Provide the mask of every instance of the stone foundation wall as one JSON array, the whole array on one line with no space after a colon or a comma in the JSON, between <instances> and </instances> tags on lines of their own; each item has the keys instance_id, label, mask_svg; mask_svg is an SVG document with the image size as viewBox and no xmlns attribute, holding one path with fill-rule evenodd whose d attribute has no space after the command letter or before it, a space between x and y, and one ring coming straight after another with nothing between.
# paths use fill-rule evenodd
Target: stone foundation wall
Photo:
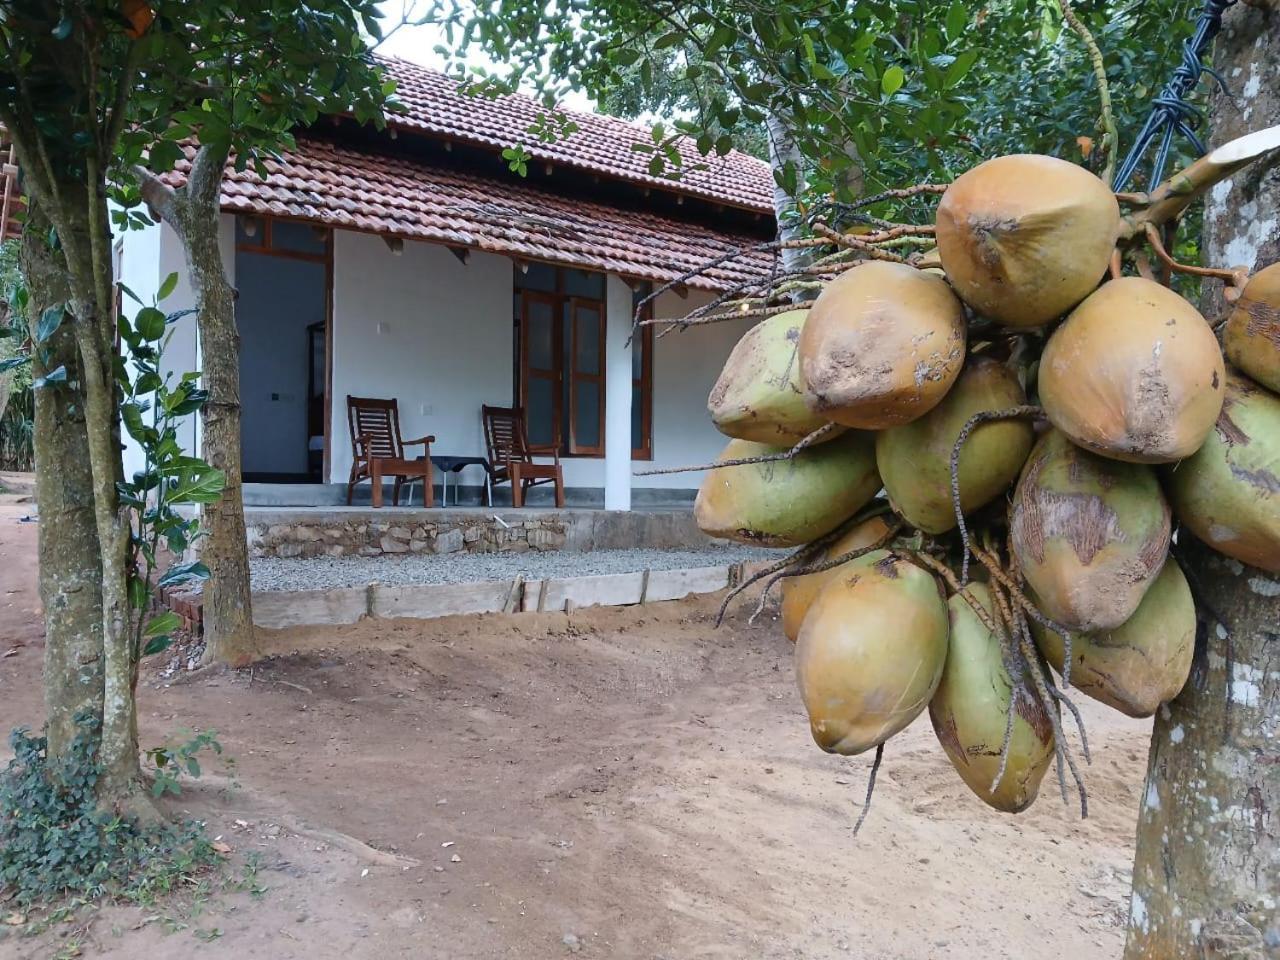
<instances>
[{"instance_id":1,"label":"stone foundation wall","mask_svg":"<svg viewBox=\"0 0 1280 960\"><path fill-rule=\"evenodd\" d=\"M498 521L487 515L445 515L438 519L425 517L422 510L415 515L373 520L363 514L344 517L331 515L257 523L247 517L248 539L251 557L373 556L387 554L426 553L445 554L459 552L519 552L531 550L558 550L566 547L568 522L563 516Z\"/></svg>"}]
</instances>

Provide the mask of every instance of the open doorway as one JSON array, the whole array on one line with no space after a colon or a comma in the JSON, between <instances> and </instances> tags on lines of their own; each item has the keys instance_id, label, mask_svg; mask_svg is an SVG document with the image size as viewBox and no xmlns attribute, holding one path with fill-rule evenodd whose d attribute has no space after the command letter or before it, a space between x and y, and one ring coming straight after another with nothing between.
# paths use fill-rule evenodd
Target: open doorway
<instances>
[{"instance_id":1,"label":"open doorway","mask_svg":"<svg viewBox=\"0 0 1280 960\"><path fill-rule=\"evenodd\" d=\"M293 221L239 217L236 230L236 315L239 334L242 419L242 471L245 482L322 482L328 453L329 329L331 274L331 234L327 229Z\"/></svg>"}]
</instances>

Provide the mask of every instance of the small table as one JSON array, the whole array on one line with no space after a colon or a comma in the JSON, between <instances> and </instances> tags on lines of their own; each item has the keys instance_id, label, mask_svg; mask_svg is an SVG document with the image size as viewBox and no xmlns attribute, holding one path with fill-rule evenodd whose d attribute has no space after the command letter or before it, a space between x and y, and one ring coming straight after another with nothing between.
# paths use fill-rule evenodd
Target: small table
<instances>
[{"instance_id":1,"label":"small table","mask_svg":"<svg viewBox=\"0 0 1280 960\"><path fill-rule=\"evenodd\" d=\"M483 467L485 471L485 481L486 503L492 503L492 495L490 478L491 470L488 460L483 457L451 456L432 455L430 459L435 467L441 471L442 477L442 506L448 506L448 473L459 474L465 467L474 465ZM455 505L457 505L457 489L461 478L455 477Z\"/></svg>"}]
</instances>

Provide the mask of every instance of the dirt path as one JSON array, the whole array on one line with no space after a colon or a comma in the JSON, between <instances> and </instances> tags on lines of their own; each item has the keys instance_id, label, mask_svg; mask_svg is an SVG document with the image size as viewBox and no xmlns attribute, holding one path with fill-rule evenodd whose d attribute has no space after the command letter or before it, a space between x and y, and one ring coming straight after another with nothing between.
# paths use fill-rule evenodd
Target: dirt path
<instances>
[{"instance_id":1,"label":"dirt path","mask_svg":"<svg viewBox=\"0 0 1280 960\"><path fill-rule=\"evenodd\" d=\"M995 814L966 793L923 721L890 743L871 815L859 838L851 835L870 761L826 757L811 743L791 674L789 645L772 626L710 628L711 601L551 615L364 622L351 628L284 631L271 639L280 656L248 674L199 675L143 692L143 741L152 744L180 727L214 727L236 764L237 787L215 779L183 794L183 808L206 819L236 853L259 855L265 896L225 895L187 922L210 941L167 931L154 912L110 910L82 931L63 930L90 956L168 958L558 958L851 958L871 960L1115 957L1120 951L1134 819L1148 726L1083 703L1097 760L1089 773L1093 816L1082 824L1058 801L1052 775L1037 806L1017 819ZM0 615L0 638L29 628L32 531L0 508L0 590L18 589ZM39 645L33 643L0 663L0 727L39 721ZM0 942L0 957L44 957L58 946L50 938Z\"/></svg>"}]
</instances>

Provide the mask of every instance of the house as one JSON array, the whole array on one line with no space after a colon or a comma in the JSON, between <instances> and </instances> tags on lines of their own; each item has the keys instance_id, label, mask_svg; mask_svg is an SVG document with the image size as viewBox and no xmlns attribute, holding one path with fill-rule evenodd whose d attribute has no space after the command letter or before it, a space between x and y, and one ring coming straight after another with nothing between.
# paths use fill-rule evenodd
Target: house
<instances>
[{"instance_id":1,"label":"house","mask_svg":"<svg viewBox=\"0 0 1280 960\"><path fill-rule=\"evenodd\" d=\"M524 406L531 443L559 447L570 503L627 510L633 503L688 502L700 479L697 473L634 477L634 470L709 462L725 443L704 415L706 396L745 323L717 323L656 340L651 328L631 342L633 307L651 291L726 253L773 238L772 179L766 164L740 153L704 159L691 144L681 147L689 171L678 180L649 173L649 155L634 148L649 132L619 119L587 113L570 114L578 129L559 143L538 143L527 131L542 108L524 95L487 99L464 95L446 76L401 60L384 62L407 109L380 132L334 117L298 134L296 148L267 163L268 177L229 167L223 184L221 237L225 267L238 296L245 502L317 505L344 502L353 454L345 412L347 395L398 399L404 437L434 435L433 455L483 456L482 404ZM182 249L170 228L158 225L119 236L116 274L135 292L155 291L170 272L186 273ZM755 251L693 277L655 300L657 317L676 317L770 268L772 256ZM167 359L174 370L199 369L200 351L193 318L179 323ZM500 152L518 142L532 154L525 178L511 172ZM484 473L473 467L461 475L463 500L478 497ZM191 298L184 283L166 308ZM191 424L189 442L199 448L199 424Z\"/></svg>"}]
</instances>

